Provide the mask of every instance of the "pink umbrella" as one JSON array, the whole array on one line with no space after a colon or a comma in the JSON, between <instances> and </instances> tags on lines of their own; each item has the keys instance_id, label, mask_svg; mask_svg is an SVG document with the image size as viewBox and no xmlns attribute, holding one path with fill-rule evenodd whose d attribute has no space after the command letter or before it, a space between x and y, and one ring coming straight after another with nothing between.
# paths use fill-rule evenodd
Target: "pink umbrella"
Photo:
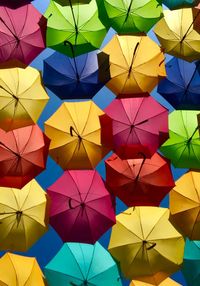
<instances>
[{"instance_id":1,"label":"pink umbrella","mask_svg":"<svg viewBox=\"0 0 200 286\"><path fill-rule=\"evenodd\" d=\"M52 185L48 189L48 194L52 200L50 211L50 223L55 229L61 237L63 241L71 242L94 243L100 238L100 236L115 224L115 212L113 199L106 189L102 180L96 170L71 170L69 171L65 171L63 175Z\"/></svg>"},{"instance_id":2,"label":"pink umbrella","mask_svg":"<svg viewBox=\"0 0 200 286\"><path fill-rule=\"evenodd\" d=\"M10 60L18 60L28 65L45 47L46 20L36 9L32 4L27 4L16 8L15 10L10 7L0 6L0 62L4 62Z\"/></svg>"},{"instance_id":3,"label":"pink umbrella","mask_svg":"<svg viewBox=\"0 0 200 286\"><path fill-rule=\"evenodd\" d=\"M130 159L147 157L151 157L157 150L162 143L165 142L168 137L168 110L151 97L144 97L120 99L116 99L104 110L106 114L102 115L100 119L102 127L102 142L107 145L110 145L117 155L124 159Z\"/></svg>"}]
</instances>

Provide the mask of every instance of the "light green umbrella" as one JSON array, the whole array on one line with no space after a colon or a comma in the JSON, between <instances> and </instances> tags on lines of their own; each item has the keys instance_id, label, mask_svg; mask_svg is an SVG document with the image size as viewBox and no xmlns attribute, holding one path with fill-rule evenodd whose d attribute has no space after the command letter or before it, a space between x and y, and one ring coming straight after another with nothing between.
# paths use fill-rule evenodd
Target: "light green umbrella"
<instances>
[{"instance_id":1,"label":"light green umbrella","mask_svg":"<svg viewBox=\"0 0 200 286\"><path fill-rule=\"evenodd\" d=\"M176 111L172 112L169 116L169 139L162 145L160 149L163 154L168 158L169 158L174 166L180 168L189 168L200 169L200 143L199 126L197 116L200 112L200 111L192 111L185 110L181 111Z\"/></svg>"},{"instance_id":2,"label":"light green umbrella","mask_svg":"<svg viewBox=\"0 0 200 286\"><path fill-rule=\"evenodd\" d=\"M62 6L55 2L51 0L46 12L44 16L48 19L47 28L47 46L60 52L72 57L89 52L98 48L99 48L107 32L106 28L104 26L100 21L98 17L98 12L97 5L95 0L91 0L89 4L72 5L66 6Z\"/></svg>"},{"instance_id":3,"label":"light green umbrella","mask_svg":"<svg viewBox=\"0 0 200 286\"><path fill-rule=\"evenodd\" d=\"M99 12L100 18L104 25L108 27L110 26L114 29L120 34L131 34L143 32L147 33L156 23L163 15L162 12L162 5L160 0L122 0L118 1L114 0L97 0L99 8Z\"/></svg>"},{"instance_id":4,"label":"light green umbrella","mask_svg":"<svg viewBox=\"0 0 200 286\"><path fill-rule=\"evenodd\" d=\"M109 253L97 242L95 245L78 243L65 243L61 249L45 268L45 276L47 280L49 286L116 286L122 286L121 281L117 266L115 262Z\"/></svg>"}]
</instances>

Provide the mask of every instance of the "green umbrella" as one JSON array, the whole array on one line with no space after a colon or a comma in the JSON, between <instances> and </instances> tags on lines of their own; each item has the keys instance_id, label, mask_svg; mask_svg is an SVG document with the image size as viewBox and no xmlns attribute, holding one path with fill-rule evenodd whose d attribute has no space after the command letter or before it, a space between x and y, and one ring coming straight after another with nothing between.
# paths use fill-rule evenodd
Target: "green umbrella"
<instances>
[{"instance_id":1,"label":"green umbrella","mask_svg":"<svg viewBox=\"0 0 200 286\"><path fill-rule=\"evenodd\" d=\"M172 163L175 167L182 168L189 168L200 169L200 146L199 127L198 123L197 116L200 112L200 111L192 111L184 110L182 111L176 111L172 112L169 116L169 139L161 146L160 150L167 158L171 159Z\"/></svg>"},{"instance_id":2,"label":"green umbrella","mask_svg":"<svg viewBox=\"0 0 200 286\"><path fill-rule=\"evenodd\" d=\"M107 250L105 250L98 242L94 245L77 243L65 243L61 249L53 259L49 263L45 268L45 276L47 280L49 286L87 286L122 286L121 281L117 266L115 262Z\"/></svg>"},{"instance_id":3,"label":"green umbrella","mask_svg":"<svg viewBox=\"0 0 200 286\"><path fill-rule=\"evenodd\" d=\"M47 26L47 46L60 52L72 57L89 52L98 48L99 48L107 32L106 28L103 25L100 21L98 17L98 11L96 1L92 0L87 4L63 6L51 0L46 12L44 16L48 19Z\"/></svg>"},{"instance_id":4,"label":"green umbrella","mask_svg":"<svg viewBox=\"0 0 200 286\"><path fill-rule=\"evenodd\" d=\"M114 0L97 0L99 8L99 14L100 18L106 27L110 26L114 29L120 34L131 34L143 32L147 33L156 23L163 15L162 12L162 5L160 0L122 0L118 1Z\"/></svg>"}]
</instances>

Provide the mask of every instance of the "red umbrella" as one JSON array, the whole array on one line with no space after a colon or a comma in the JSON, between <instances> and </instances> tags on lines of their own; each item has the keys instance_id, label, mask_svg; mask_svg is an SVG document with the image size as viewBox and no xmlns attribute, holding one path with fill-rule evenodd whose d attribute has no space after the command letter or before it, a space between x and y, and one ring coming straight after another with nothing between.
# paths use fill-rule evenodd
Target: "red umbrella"
<instances>
[{"instance_id":1,"label":"red umbrella","mask_svg":"<svg viewBox=\"0 0 200 286\"><path fill-rule=\"evenodd\" d=\"M50 218L50 223L55 229L61 237L63 241L71 242L94 243L100 238L100 236L115 224L115 212L112 197L106 189L102 180L96 170L71 170L65 172L53 185L49 187L47 192L51 199Z\"/></svg>"},{"instance_id":2,"label":"red umbrella","mask_svg":"<svg viewBox=\"0 0 200 286\"><path fill-rule=\"evenodd\" d=\"M0 6L0 62L4 62L10 60L16 59L28 65L45 47L46 23L46 19L36 9L32 4L27 4L16 8L15 10L10 7Z\"/></svg>"},{"instance_id":3,"label":"red umbrella","mask_svg":"<svg viewBox=\"0 0 200 286\"><path fill-rule=\"evenodd\" d=\"M50 141L37 125L33 125L13 130L6 133L4 130L0 129L0 186L10 187L15 188L21 188L31 180L45 169L48 152Z\"/></svg>"},{"instance_id":4,"label":"red umbrella","mask_svg":"<svg viewBox=\"0 0 200 286\"><path fill-rule=\"evenodd\" d=\"M106 167L106 183L109 189L113 194L117 196L128 206L159 206L161 201L174 186L174 182L170 167L170 162L166 159L157 153L155 153L150 160L145 158L141 159L137 159L121 160L115 153L105 161Z\"/></svg>"},{"instance_id":5,"label":"red umbrella","mask_svg":"<svg viewBox=\"0 0 200 286\"><path fill-rule=\"evenodd\" d=\"M168 110L157 102L151 97L116 99L104 110L106 114L100 116L102 128L102 143L110 145L113 150L123 159L138 158L142 158L141 154L145 154L146 157L151 157L157 150L161 144L165 142L168 137Z\"/></svg>"}]
</instances>

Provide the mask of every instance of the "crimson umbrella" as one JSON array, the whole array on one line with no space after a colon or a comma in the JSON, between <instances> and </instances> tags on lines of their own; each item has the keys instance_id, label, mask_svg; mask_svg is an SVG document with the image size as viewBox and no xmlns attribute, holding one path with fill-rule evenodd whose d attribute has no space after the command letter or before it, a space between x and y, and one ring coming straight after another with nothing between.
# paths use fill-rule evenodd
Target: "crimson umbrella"
<instances>
[{"instance_id":1,"label":"crimson umbrella","mask_svg":"<svg viewBox=\"0 0 200 286\"><path fill-rule=\"evenodd\" d=\"M8 7L1 5L0 8L0 63L10 60L16 59L28 65L45 47L46 27L46 20L32 4L27 4L17 7L16 9Z\"/></svg>"},{"instance_id":2,"label":"crimson umbrella","mask_svg":"<svg viewBox=\"0 0 200 286\"><path fill-rule=\"evenodd\" d=\"M106 183L108 188L114 195L119 197L127 206L159 206L161 201L174 186L174 182L170 167L170 162L166 159L157 153L155 153L150 160L145 157L142 159L136 159L122 160L115 154L111 155L105 162L106 168Z\"/></svg>"},{"instance_id":3,"label":"crimson umbrella","mask_svg":"<svg viewBox=\"0 0 200 286\"><path fill-rule=\"evenodd\" d=\"M50 223L61 237L64 242L69 242L95 243L100 237L104 233L115 224L115 214L114 203L111 196L105 187L103 182L96 170L70 170L65 172L54 184L49 187L47 192L51 199L50 216Z\"/></svg>"},{"instance_id":4,"label":"crimson umbrella","mask_svg":"<svg viewBox=\"0 0 200 286\"><path fill-rule=\"evenodd\" d=\"M102 143L108 145L123 159L143 158L143 155L150 157L154 154L162 143L165 142L168 137L168 110L157 102L151 96L148 97L116 99L104 110L105 114L100 117L102 128Z\"/></svg>"},{"instance_id":5,"label":"crimson umbrella","mask_svg":"<svg viewBox=\"0 0 200 286\"><path fill-rule=\"evenodd\" d=\"M4 130L0 129L0 186L15 188L21 188L31 180L45 169L48 153L48 149L50 141L37 125L29 126L13 130L6 133Z\"/></svg>"}]
</instances>

